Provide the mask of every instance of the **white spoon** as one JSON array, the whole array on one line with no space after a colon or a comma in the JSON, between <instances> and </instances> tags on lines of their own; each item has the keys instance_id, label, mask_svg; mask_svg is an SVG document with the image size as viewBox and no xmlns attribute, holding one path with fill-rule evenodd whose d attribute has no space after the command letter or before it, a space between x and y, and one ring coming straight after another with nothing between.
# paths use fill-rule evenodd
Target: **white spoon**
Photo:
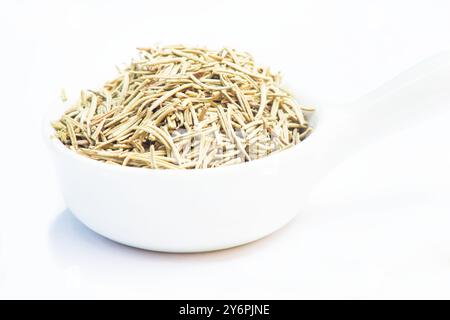
<instances>
[{"instance_id":1,"label":"white spoon","mask_svg":"<svg viewBox=\"0 0 450 320\"><path fill-rule=\"evenodd\" d=\"M44 128L46 139L51 147L67 206L86 226L108 238L131 246L152 250L172 252L196 252L223 249L251 242L267 235L282 227L304 208L306 197L315 183L338 163L361 147L400 128L421 120L428 114L436 114L440 108L450 108L450 53L446 52L424 61L347 107L345 114L338 108L323 108L317 106L318 110L312 121L315 131L305 140L295 147L252 162L213 169L183 170L154 170L110 165L81 156L65 147L58 139L48 139L54 133L49 120L58 118L60 110L47 119Z\"/></svg>"}]
</instances>

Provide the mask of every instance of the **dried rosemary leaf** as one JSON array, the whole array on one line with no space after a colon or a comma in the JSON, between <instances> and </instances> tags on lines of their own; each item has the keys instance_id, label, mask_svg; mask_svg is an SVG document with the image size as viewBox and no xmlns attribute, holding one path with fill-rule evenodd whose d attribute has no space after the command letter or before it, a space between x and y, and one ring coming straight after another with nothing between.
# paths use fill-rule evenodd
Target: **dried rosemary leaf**
<instances>
[{"instance_id":1,"label":"dried rosemary leaf","mask_svg":"<svg viewBox=\"0 0 450 320\"><path fill-rule=\"evenodd\" d=\"M176 45L170 46L138 49L139 57L130 63L117 78L107 82L97 91L90 90L82 91L78 100L69 107L59 120L52 122L56 137L69 148L87 157L110 164L156 169L188 169L211 168L251 161L288 148L301 142L311 133L312 129L308 121L310 114L315 109L298 104L289 92L281 87L281 77L279 73L271 73L269 68L258 66L250 54L226 48L216 51L203 48ZM61 91L61 100L67 101L66 93Z\"/></svg>"}]
</instances>

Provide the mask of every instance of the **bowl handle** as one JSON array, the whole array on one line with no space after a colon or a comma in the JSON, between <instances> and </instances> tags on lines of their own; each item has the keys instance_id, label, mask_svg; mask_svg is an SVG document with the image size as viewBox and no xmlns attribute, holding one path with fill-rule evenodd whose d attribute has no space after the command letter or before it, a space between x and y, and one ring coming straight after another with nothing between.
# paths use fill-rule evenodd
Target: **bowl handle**
<instances>
[{"instance_id":1,"label":"bowl handle","mask_svg":"<svg viewBox=\"0 0 450 320\"><path fill-rule=\"evenodd\" d=\"M324 128L318 137L323 148L317 155L316 161L323 163L322 170L325 172L334 167L341 161L359 149L378 139L389 135L401 129L427 120L439 115L441 111L450 108L450 50L427 59L389 81L377 89L349 104L347 108L333 108L321 122Z\"/></svg>"}]
</instances>

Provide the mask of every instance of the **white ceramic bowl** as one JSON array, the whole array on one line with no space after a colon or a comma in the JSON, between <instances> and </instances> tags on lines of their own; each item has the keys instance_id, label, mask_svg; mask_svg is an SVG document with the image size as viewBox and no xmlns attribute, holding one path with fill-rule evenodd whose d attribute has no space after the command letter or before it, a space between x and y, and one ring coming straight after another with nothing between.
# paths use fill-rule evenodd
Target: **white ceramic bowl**
<instances>
[{"instance_id":1,"label":"white ceramic bowl","mask_svg":"<svg viewBox=\"0 0 450 320\"><path fill-rule=\"evenodd\" d=\"M57 138L50 138L54 133L49 121L59 118L58 111L52 113L45 121L44 134L54 156L56 168L60 178L62 192L68 207L78 219L91 229L106 237L121 243L145 249L170 252L194 252L215 250L232 247L253 241L265 236L284 226L306 206L306 197L315 182L339 161L381 134L389 133L401 123L406 123L420 116L427 101L432 101L431 108L439 97L448 92L450 56L446 53L431 59L410 70L356 103L357 108L349 108L347 113L333 114L331 108L320 108L312 121L315 131L301 143L285 151L247 163L211 169L185 170L156 170L118 166L104 163L79 155L66 147Z\"/></svg>"},{"instance_id":2,"label":"white ceramic bowl","mask_svg":"<svg viewBox=\"0 0 450 320\"><path fill-rule=\"evenodd\" d=\"M49 140L58 173L60 177L62 190L67 206L83 223L93 230L113 240L136 247L153 250L173 252L190 252L214 250L235 246L261 238L280 228L291 220L301 208L303 189L302 177L308 169L303 152L314 146L314 133L304 141L289 150L247 163L216 168L189 170L156 170L121 166L103 163L80 155L69 149L55 138ZM52 128L48 126L47 137L51 135ZM300 181L297 185L285 181Z\"/></svg>"}]
</instances>

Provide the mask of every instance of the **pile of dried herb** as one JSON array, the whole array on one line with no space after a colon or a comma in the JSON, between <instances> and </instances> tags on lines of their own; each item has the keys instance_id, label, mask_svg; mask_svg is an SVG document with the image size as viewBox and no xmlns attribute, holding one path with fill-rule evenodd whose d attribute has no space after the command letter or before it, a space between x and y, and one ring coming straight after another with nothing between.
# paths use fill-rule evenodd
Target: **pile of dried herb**
<instances>
[{"instance_id":1,"label":"pile of dried herb","mask_svg":"<svg viewBox=\"0 0 450 320\"><path fill-rule=\"evenodd\" d=\"M128 166L167 169L211 168L254 160L290 147L302 141L312 130L308 123L307 113L314 110L298 105L290 94L280 87L280 75L271 73L269 69L256 65L251 55L226 48L218 51L180 46L168 46L152 48L139 48L139 59L134 61L115 79L107 83L98 91L83 91L76 103L67 110L59 120L52 123L57 137L69 148L92 159Z\"/></svg>"}]
</instances>

